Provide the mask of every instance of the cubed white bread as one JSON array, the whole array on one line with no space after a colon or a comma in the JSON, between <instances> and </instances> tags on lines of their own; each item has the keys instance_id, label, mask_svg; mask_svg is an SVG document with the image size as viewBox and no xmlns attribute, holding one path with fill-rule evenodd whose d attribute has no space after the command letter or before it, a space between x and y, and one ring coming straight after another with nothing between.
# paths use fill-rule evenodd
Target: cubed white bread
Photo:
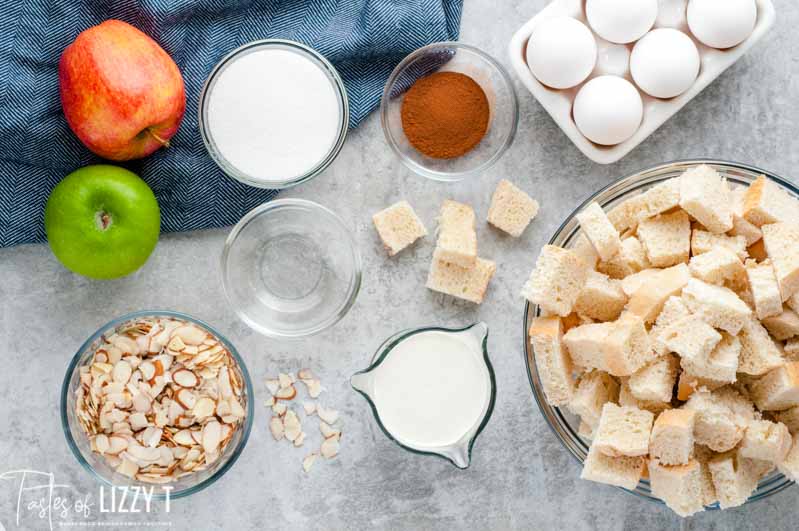
<instances>
[{"instance_id":1,"label":"cubed white bread","mask_svg":"<svg viewBox=\"0 0 799 531\"><path fill-rule=\"evenodd\" d=\"M762 411L780 411L799 406L799 361L785 362L785 364L772 370L750 386L751 395L757 407Z\"/></svg>"},{"instance_id":2,"label":"cubed white bread","mask_svg":"<svg viewBox=\"0 0 799 531\"><path fill-rule=\"evenodd\" d=\"M709 284L723 285L727 281L739 283L745 278L745 270L743 264L736 254L724 247L720 246L706 253L692 257L689 263L689 267L693 276Z\"/></svg>"},{"instance_id":3,"label":"cubed white bread","mask_svg":"<svg viewBox=\"0 0 799 531\"><path fill-rule=\"evenodd\" d=\"M680 177L675 177L654 186L642 194L638 201L637 210L633 213L639 222L645 219L653 217L671 210L679 206L680 200L680 195L681 181Z\"/></svg>"},{"instance_id":4,"label":"cubed white bread","mask_svg":"<svg viewBox=\"0 0 799 531\"><path fill-rule=\"evenodd\" d=\"M615 279L623 279L644 269L649 268L650 264L645 251L641 243L636 237L631 236L622 240L620 251L612 258L608 261L599 262L596 267L600 271Z\"/></svg>"},{"instance_id":5,"label":"cubed white bread","mask_svg":"<svg viewBox=\"0 0 799 531\"><path fill-rule=\"evenodd\" d=\"M498 184L493 194L487 217L488 223L514 237L520 237L530 222L537 215L539 208L539 203L526 193L506 179L501 179Z\"/></svg>"},{"instance_id":6,"label":"cubed white bread","mask_svg":"<svg viewBox=\"0 0 799 531\"><path fill-rule=\"evenodd\" d=\"M762 324L752 315L745 323L739 335L742 347L739 359L738 372L754 376L760 376L783 364L785 360L782 354L780 347L776 344Z\"/></svg>"},{"instance_id":7,"label":"cubed white bread","mask_svg":"<svg viewBox=\"0 0 799 531\"><path fill-rule=\"evenodd\" d=\"M708 464L710 460L716 456L716 453L704 446L696 444L694 447L694 458L700 463L701 471L701 483L702 490L701 494L702 504L706 507L718 502L718 500L713 483L712 476Z\"/></svg>"},{"instance_id":8,"label":"cubed white bread","mask_svg":"<svg viewBox=\"0 0 799 531\"><path fill-rule=\"evenodd\" d=\"M792 442L791 435L787 427L782 423L765 420L754 420L749 423L739 449L740 455L747 458L767 461L777 465L783 461L791 447Z\"/></svg>"},{"instance_id":9,"label":"cubed white bread","mask_svg":"<svg viewBox=\"0 0 799 531\"><path fill-rule=\"evenodd\" d=\"M685 464L671 465L664 464L655 459L649 459L648 466L652 494L661 500L680 517L687 517L705 510L702 501L702 472L700 463L695 460L691 460Z\"/></svg>"},{"instance_id":10,"label":"cubed white bread","mask_svg":"<svg viewBox=\"0 0 799 531\"><path fill-rule=\"evenodd\" d=\"M727 385L728 382L723 382L710 379L697 377L690 374L686 371L682 371L679 376L676 396L679 401L687 401L698 389L703 388L709 391L715 390Z\"/></svg>"},{"instance_id":11,"label":"cubed white bread","mask_svg":"<svg viewBox=\"0 0 799 531\"><path fill-rule=\"evenodd\" d=\"M479 258L473 267L465 268L449 262L434 259L430 269L426 286L431 290L442 293L474 303L479 304L483 301L491 279L496 271L496 264L492 261Z\"/></svg>"},{"instance_id":12,"label":"cubed white bread","mask_svg":"<svg viewBox=\"0 0 799 531\"><path fill-rule=\"evenodd\" d=\"M775 412L773 414L775 420L784 424L788 429L790 433L795 434L799 433L799 406L796 406L783 411Z\"/></svg>"},{"instance_id":13,"label":"cubed white bread","mask_svg":"<svg viewBox=\"0 0 799 531\"><path fill-rule=\"evenodd\" d=\"M680 206L710 231L717 234L724 233L733 228L732 213L732 204L728 188L726 183L715 169L707 165L702 164L686 171L680 178Z\"/></svg>"},{"instance_id":14,"label":"cubed white bread","mask_svg":"<svg viewBox=\"0 0 799 531\"><path fill-rule=\"evenodd\" d=\"M466 268L474 266L477 261L477 239L475 227L475 214L473 209L468 205L451 200L445 200L442 205L438 219L439 224L437 245L434 254L434 260L446 262Z\"/></svg>"},{"instance_id":15,"label":"cubed white bread","mask_svg":"<svg viewBox=\"0 0 799 531\"><path fill-rule=\"evenodd\" d=\"M568 407L575 414L590 428L591 434L598 426L604 404L608 402L617 402L619 394L619 383L606 372L595 370L587 373L579 380L576 391Z\"/></svg>"},{"instance_id":16,"label":"cubed white bread","mask_svg":"<svg viewBox=\"0 0 799 531\"><path fill-rule=\"evenodd\" d=\"M741 236L745 238L747 246L751 246L762 238L762 233L759 227L746 220L743 215L744 203L747 191L747 187L737 187L732 189L730 195L732 203L733 217L733 229L729 231L729 235L734 236Z\"/></svg>"},{"instance_id":17,"label":"cubed white bread","mask_svg":"<svg viewBox=\"0 0 799 531\"><path fill-rule=\"evenodd\" d=\"M546 244L539 255L536 265L522 291L522 295L529 301L540 306L545 311L565 317L571 313L588 276L589 268L583 260L572 251Z\"/></svg>"},{"instance_id":18,"label":"cubed white bread","mask_svg":"<svg viewBox=\"0 0 799 531\"><path fill-rule=\"evenodd\" d=\"M764 318L762 323L773 337L779 341L784 341L799 335L799 315L787 306L785 306L780 314L772 317Z\"/></svg>"},{"instance_id":19,"label":"cubed white bread","mask_svg":"<svg viewBox=\"0 0 799 531\"><path fill-rule=\"evenodd\" d=\"M654 359L655 355L650 346L647 332L642 320L636 316L624 314L616 321L608 323L598 323L583 325L572 329L564 336L564 341L575 363L583 367L602 370L616 376L628 376Z\"/></svg>"},{"instance_id":20,"label":"cubed white bread","mask_svg":"<svg viewBox=\"0 0 799 531\"><path fill-rule=\"evenodd\" d=\"M621 247L621 240L618 232L610 221L601 207L598 203L594 202L576 215L576 217L584 233L595 248L601 260L605 261L609 260L618 253Z\"/></svg>"},{"instance_id":21,"label":"cubed white bread","mask_svg":"<svg viewBox=\"0 0 799 531\"><path fill-rule=\"evenodd\" d=\"M746 240L743 236L731 236L720 234L714 234L704 230L698 229L693 229L691 239L691 252L695 256L707 253L718 247L724 247L736 254L742 261L746 260L748 256Z\"/></svg>"},{"instance_id":22,"label":"cubed white bread","mask_svg":"<svg viewBox=\"0 0 799 531\"><path fill-rule=\"evenodd\" d=\"M768 224L780 222L799 223L799 201L775 182L767 178L763 175L750 185L744 197L743 216L746 220L759 227Z\"/></svg>"},{"instance_id":23,"label":"cubed white bread","mask_svg":"<svg viewBox=\"0 0 799 531\"><path fill-rule=\"evenodd\" d=\"M596 267L599 260L599 256L593 246L588 239L583 233L580 233L575 243L571 249L590 269L594 269Z\"/></svg>"},{"instance_id":24,"label":"cubed white bread","mask_svg":"<svg viewBox=\"0 0 799 531\"><path fill-rule=\"evenodd\" d=\"M737 379L737 372L741 347L740 340L735 336L722 332L722 339L710 353L707 357L686 356L681 359L681 365L688 374L699 378L711 380L715 382L734 383Z\"/></svg>"},{"instance_id":25,"label":"cubed white bread","mask_svg":"<svg viewBox=\"0 0 799 531\"><path fill-rule=\"evenodd\" d=\"M799 338L792 338L785 342L783 352L787 361L799 361Z\"/></svg>"},{"instance_id":26,"label":"cubed white bread","mask_svg":"<svg viewBox=\"0 0 799 531\"><path fill-rule=\"evenodd\" d=\"M781 295L778 283L771 262L767 260L760 264L752 260L747 260L745 268L750 290L753 298L757 317L762 320L780 314L783 307Z\"/></svg>"},{"instance_id":27,"label":"cubed white bread","mask_svg":"<svg viewBox=\"0 0 799 531\"><path fill-rule=\"evenodd\" d=\"M642 457L611 457L604 454L592 444L590 448L581 473L581 479L616 486L630 490L634 490L641 478L646 460Z\"/></svg>"},{"instance_id":28,"label":"cubed white bread","mask_svg":"<svg viewBox=\"0 0 799 531\"><path fill-rule=\"evenodd\" d=\"M763 240L768 256L772 263L783 301L787 300L799 290L799 225L784 223L762 225Z\"/></svg>"},{"instance_id":29,"label":"cubed white bread","mask_svg":"<svg viewBox=\"0 0 799 531\"><path fill-rule=\"evenodd\" d=\"M664 337L669 326L682 319L690 316L690 312L680 297L672 296L667 299L654 324L650 330L650 340L653 348L658 355L665 355L671 351L664 341Z\"/></svg>"},{"instance_id":30,"label":"cubed white bread","mask_svg":"<svg viewBox=\"0 0 799 531\"><path fill-rule=\"evenodd\" d=\"M590 323L570 328L564 337L564 343L574 363L587 369L596 369L607 373L609 369L606 359L604 349L614 324L610 323Z\"/></svg>"},{"instance_id":31,"label":"cubed white bread","mask_svg":"<svg viewBox=\"0 0 799 531\"><path fill-rule=\"evenodd\" d=\"M681 263L687 263L689 259L691 232L689 216L684 211L677 211L673 213L664 214L642 221L638 227L638 237L646 251L649 262L655 267L666 267Z\"/></svg>"},{"instance_id":32,"label":"cubed white bread","mask_svg":"<svg viewBox=\"0 0 799 531\"><path fill-rule=\"evenodd\" d=\"M719 500L719 506L724 509L740 506L744 504L757 487L760 478L765 476L773 467L770 463L749 459L741 456L736 452L729 452L712 458L708 464L711 474L716 494Z\"/></svg>"},{"instance_id":33,"label":"cubed white bread","mask_svg":"<svg viewBox=\"0 0 799 531\"><path fill-rule=\"evenodd\" d=\"M622 288L619 280L611 279L606 275L590 270L585 284L575 304L575 311L596 320L603 321L612 321L617 319L626 305L627 297Z\"/></svg>"},{"instance_id":34,"label":"cubed white bread","mask_svg":"<svg viewBox=\"0 0 799 531\"><path fill-rule=\"evenodd\" d=\"M679 365L679 361L674 355L666 355L648 364L631 375L627 381L631 392L636 399L644 401L671 402L673 390L677 377Z\"/></svg>"},{"instance_id":35,"label":"cubed white bread","mask_svg":"<svg viewBox=\"0 0 799 531\"><path fill-rule=\"evenodd\" d=\"M754 260L758 263L762 263L768 259L768 255L766 251L764 243L762 239L747 248L747 252L750 258Z\"/></svg>"},{"instance_id":36,"label":"cubed white bread","mask_svg":"<svg viewBox=\"0 0 799 531\"><path fill-rule=\"evenodd\" d=\"M711 392L702 387L692 394L683 407L694 411L697 413L694 432L695 441L706 446L715 451L722 452L732 449L741 441L748 423L754 416L753 409L751 415L747 415L743 405L737 404L727 396L721 394L727 387Z\"/></svg>"},{"instance_id":37,"label":"cubed white bread","mask_svg":"<svg viewBox=\"0 0 799 531\"><path fill-rule=\"evenodd\" d=\"M722 338L721 334L701 319L691 316L687 316L670 325L663 333L662 339L669 351L677 353L681 356L681 365L686 369L686 363L704 365Z\"/></svg>"},{"instance_id":38,"label":"cubed white bread","mask_svg":"<svg viewBox=\"0 0 799 531\"><path fill-rule=\"evenodd\" d=\"M716 328L722 329L733 335L738 335L745 322L753 315L750 307L733 291L725 287L708 284L697 279L691 278L683 290L683 300L690 311L705 322Z\"/></svg>"},{"instance_id":39,"label":"cubed white bread","mask_svg":"<svg viewBox=\"0 0 799 531\"><path fill-rule=\"evenodd\" d=\"M662 271L662 269L656 268L648 268L635 273L630 274L621 280L623 290L629 299L637 290L643 286L652 284L658 273Z\"/></svg>"},{"instance_id":40,"label":"cubed white bread","mask_svg":"<svg viewBox=\"0 0 799 531\"><path fill-rule=\"evenodd\" d=\"M630 230L634 230L637 226L639 218L638 214L643 211L646 203L645 194L639 193L636 195L632 195L617 205L608 210L607 215L616 230L620 233Z\"/></svg>"},{"instance_id":41,"label":"cubed white bread","mask_svg":"<svg viewBox=\"0 0 799 531\"><path fill-rule=\"evenodd\" d=\"M789 479L795 482L799 482L799 433L793 436L791 449L782 462L778 466L778 470L782 473Z\"/></svg>"},{"instance_id":42,"label":"cubed white bread","mask_svg":"<svg viewBox=\"0 0 799 531\"><path fill-rule=\"evenodd\" d=\"M407 201L401 201L373 215L373 223L389 255L393 256L428 234L421 220Z\"/></svg>"},{"instance_id":43,"label":"cubed white bread","mask_svg":"<svg viewBox=\"0 0 799 531\"><path fill-rule=\"evenodd\" d=\"M574 397L576 389L576 383L573 374L573 364L563 344L563 333L560 319L554 316L537 318L532 322L529 332L534 352L535 363L548 403L554 406L564 406L570 403Z\"/></svg>"},{"instance_id":44,"label":"cubed white bread","mask_svg":"<svg viewBox=\"0 0 799 531\"><path fill-rule=\"evenodd\" d=\"M594 323L594 320L584 315L578 313L574 312L563 318L562 319L564 335L569 330L576 327L581 325Z\"/></svg>"},{"instance_id":45,"label":"cubed white bread","mask_svg":"<svg viewBox=\"0 0 799 531\"><path fill-rule=\"evenodd\" d=\"M650 439L649 455L665 465L672 465L687 464L692 458L694 447L694 429L696 417L696 412L689 409L670 409L660 413L654 423Z\"/></svg>"},{"instance_id":46,"label":"cubed white bread","mask_svg":"<svg viewBox=\"0 0 799 531\"><path fill-rule=\"evenodd\" d=\"M689 269L686 264L680 264L663 270L642 286L630 297L627 307L628 311L641 317L647 324L655 321L669 297L679 295L691 278Z\"/></svg>"},{"instance_id":47,"label":"cubed white bread","mask_svg":"<svg viewBox=\"0 0 799 531\"><path fill-rule=\"evenodd\" d=\"M606 455L613 457L626 456L631 457L647 455L649 450L649 440L654 419L653 413L635 407L621 406L611 403L606 403L603 407L599 423L592 445Z\"/></svg>"},{"instance_id":48,"label":"cubed white bread","mask_svg":"<svg viewBox=\"0 0 799 531\"><path fill-rule=\"evenodd\" d=\"M672 408L671 402L649 401L637 399L631 392L629 384L629 378L623 377L620 381L619 399L618 401L619 405L624 406L633 407L649 411L656 415L665 410Z\"/></svg>"}]
</instances>

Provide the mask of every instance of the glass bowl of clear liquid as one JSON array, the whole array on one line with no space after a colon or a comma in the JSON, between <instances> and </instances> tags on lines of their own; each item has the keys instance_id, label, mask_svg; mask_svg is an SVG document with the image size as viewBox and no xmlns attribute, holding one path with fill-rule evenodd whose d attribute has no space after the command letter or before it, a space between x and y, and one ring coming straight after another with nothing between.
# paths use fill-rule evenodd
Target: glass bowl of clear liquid
<instances>
[{"instance_id":1,"label":"glass bowl of clear liquid","mask_svg":"<svg viewBox=\"0 0 799 531\"><path fill-rule=\"evenodd\" d=\"M225 295L234 310L247 325L264 335L281 338L299 338L317 333L333 325L345 316L354 303L360 288L362 274L361 259L352 233L343 220L326 207L310 201L298 199L281 199L263 204L244 216L231 232L226 240L221 260L222 276Z\"/></svg>"}]
</instances>

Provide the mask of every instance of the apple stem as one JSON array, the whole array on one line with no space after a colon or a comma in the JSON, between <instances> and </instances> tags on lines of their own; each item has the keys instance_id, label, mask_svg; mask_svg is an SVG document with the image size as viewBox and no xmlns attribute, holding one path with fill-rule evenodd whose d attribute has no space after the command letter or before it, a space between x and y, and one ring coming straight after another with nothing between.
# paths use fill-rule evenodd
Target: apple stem
<instances>
[{"instance_id":1,"label":"apple stem","mask_svg":"<svg viewBox=\"0 0 799 531\"><path fill-rule=\"evenodd\" d=\"M146 131L154 138L159 142L165 147L170 147L170 143L169 140L161 138L159 135L154 132L151 128L147 128Z\"/></svg>"},{"instance_id":2,"label":"apple stem","mask_svg":"<svg viewBox=\"0 0 799 531\"><path fill-rule=\"evenodd\" d=\"M112 219L111 215L104 211L100 211L96 213L95 221L97 226L99 230L104 231L108 229L112 223Z\"/></svg>"}]
</instances>

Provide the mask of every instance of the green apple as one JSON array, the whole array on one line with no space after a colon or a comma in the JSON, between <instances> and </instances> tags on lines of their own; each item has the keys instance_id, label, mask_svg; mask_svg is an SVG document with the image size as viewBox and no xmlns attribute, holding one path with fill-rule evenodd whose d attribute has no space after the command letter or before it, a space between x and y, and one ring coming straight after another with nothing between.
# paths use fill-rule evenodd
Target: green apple
<instances>
[{"instance_id":1,"label":"green apple","mask_svg":"<svg viewBox=\"0 0 799 531\"><path fill-rule=\"evenodd\" d=\"M78 274L95 279L109 279L124 276L138 269L146 262L156 245L160 229L160 210L154 194L147 184L135 174L123 168L110 165L92 165L77 170L65 177L52 191L45 208L44 221L47 237L52 251L64 266Z\"/></svg>"}]
</instances>

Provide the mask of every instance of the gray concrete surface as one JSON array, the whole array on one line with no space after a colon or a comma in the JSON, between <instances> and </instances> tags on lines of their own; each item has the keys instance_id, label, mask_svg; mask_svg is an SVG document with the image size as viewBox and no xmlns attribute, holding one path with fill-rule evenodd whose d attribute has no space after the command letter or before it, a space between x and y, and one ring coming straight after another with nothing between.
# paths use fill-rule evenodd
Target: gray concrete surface
<instances>
[{"instance_id":1,"label":"gray concrete surface","mask_svg":"<svg viewBox=\"0 0 799 531\"><path fill-rule=\"evenodd\" d=\"M546 426L532 399L522 359L522 302L517 294L539 251L563 218L595 189L638 169L677 158L714 157L756 164L797 180L797 135L799 8L794 2L777 1L778 24L763 42L620 163L598 167L582 156L518 82L521 125L514 145L497 166L472 181L454 185L437 184L408 172L386 147L376 114L350 136L337 162L319 179L284 194L318 201L339 213L356 232L365 267L363 289L351 313L333 329L307 340L288 342L262 338L239 321L224 301L219 279L218 259L227 229L164 236L147 266L127 279L94 283L63 270L43 244L0 250L0 472L19 469L47 470L74 487L73 494L99 495L96 481L78 465L66 446L58 418L58 396L63 374L72 353L93 330L111 318L137 309L166 308L188 312L217 326L239 347L257 384L256 418L252 437L240 461L217 484L189 498L173 502L169 514L161 503L156 514L100 514L96 506L90 518L54 515L54 521L135 528L158 522L170 522L173 529L591 529L796 529L799 489L792 487L764 501L722 513L708 512L683 522L665 508L612 488L579 481L579 467ZM490 351L497 375L498 395L494 417L475 446L472 468L461 472L442 460L408 454L384 438L363 400L348 387L348 375L363 367L382 339L402 328L426 324L459 325L482 319L490 325ZM486 214L491 190L499 178L508 177L538 197L543 211L520 240L504 237L482 223L479 228L480 255L496 260L500 267L483 306L477 307L437 295L423 288L434 243L431 238L393 260L387 259L369 221L373 212L402 197L412 202L430 229L440 201L450 197L473 204L481 218ZM304 452L273 441L268 432L263 377L305 366L314 368L328 389L323 401L342 412L344 437L340 457L303 474L299 466ZM512 32L546 4L546 0L466 1L461 40L488 50L507 66L506 45ZM15 529L18 481L0 481L0 529ZM47 529L49 524L22 505L21 529Z\"/></svg>"}]
</instances>

